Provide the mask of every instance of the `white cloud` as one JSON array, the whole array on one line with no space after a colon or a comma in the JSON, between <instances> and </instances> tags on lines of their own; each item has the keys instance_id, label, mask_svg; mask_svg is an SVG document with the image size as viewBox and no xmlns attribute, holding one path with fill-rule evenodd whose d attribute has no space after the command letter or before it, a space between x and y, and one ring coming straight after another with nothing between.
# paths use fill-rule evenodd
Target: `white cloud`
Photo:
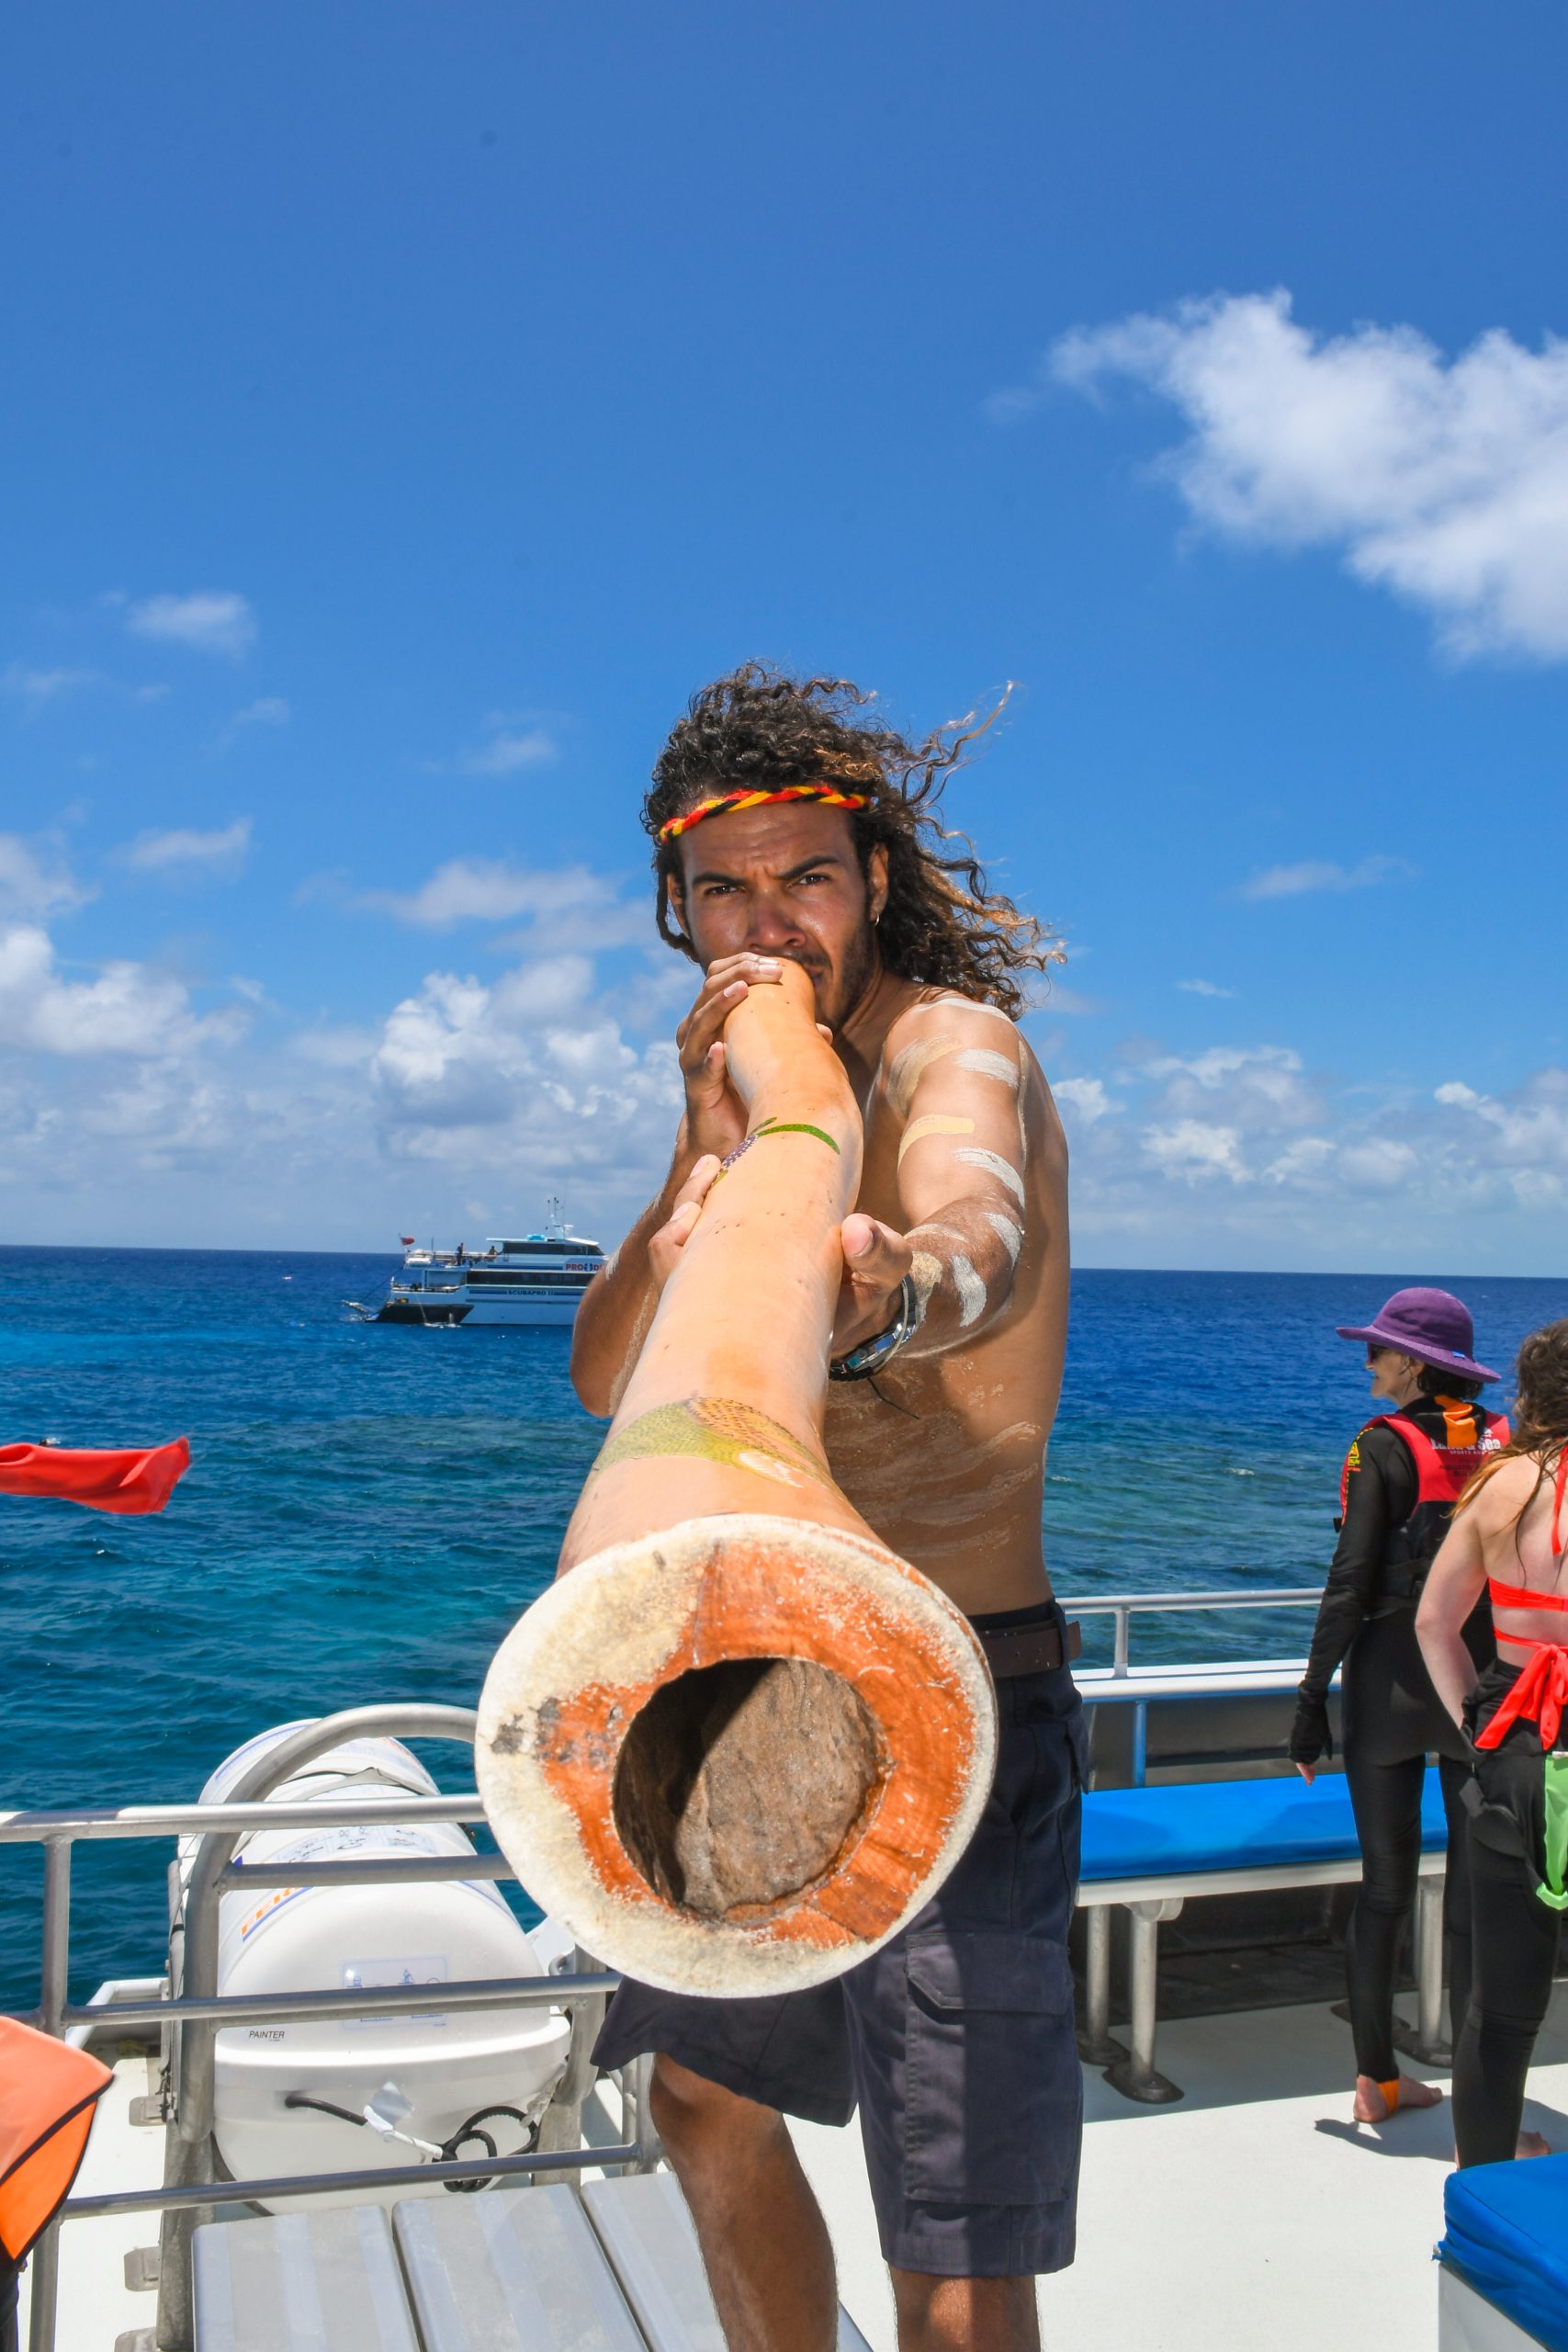
<instances>
[{"instance_id":1,"label":"white cloud","mask_svg":"<svg viewBox=\"0 0 1568 2352\"><path fill-rule=\"evenodd\" d=\"M1542 1182L1551 1186L1553 1197L1568 1207L1568 1072L1551 1068L1536 1073L1521 1089L1496 1099L1460 1082L1449 1082L1437 1089L1435 1099L1445 1110L1464 1114L1453 1124L1483 1164L1506 1171L1511 1181L1525 1176L1536 1195Z\"/></svg>"},{"instance_id":2,"label":"white cloud","mask_svg":"<svg viewBox=\"0 0 1568 2352\"><path fill-rule=\"evenodd\" d=\"M233 1039L239 1033L242 1017L234 1013L198 1017L193 1012L184 983L144 964L118 959L102 965L94 981L70 981L60 977L50 935L39 926L17 924L0 932L0 1035L7 1047L70 1057L120 1055L148 1057L186 1053L202 1043Z\"/></svg>"},{"instance_id":3,"label":"white cloud","mask_svg":"<svg viewBox=\"0 0 1568 2352\"><path fill-rule=\"evenodd\" d=\"M491 985L451 973L434 973L388 1017L368 1069L387 1147L399 1154L449 1159L456 1170L481 1163L502 1168L582 1168L601 1158L607 1169L627 1164L650 1170L679 1114L680 1085L672 1047L664 1040L639 1051L626 1041L615 1018L593 996L593 967L588 957L568 955L524 964Z\"/></svg>"},{"instance_id":4,"label":"white cloud","mask_svg":"<svg viewBox=\"0 0 1568 2352\"><path fill-rule=\"evenodd\" d=\"M596 917L608 914L616 903L612 881L581 866L552 872L518 867L503 860L457 856L442 865L413 893L372 892L361 896L360 907L390 914L398 920L424 929L444 930L467 922L507 922L522 916L560 923L576 918L592 933ZM607 944L591 935L583 943L589 945Z\"/></svg>"},{"instance_id":5,"label":"white cloud","mask_svg":"<svg viewBox=\"0 0 1568 2352\"><path fill-rule=\"evenodd\" d=\"M184 594L158 594L130 605L125 623L131 634L153 640L178 644L191 650L236 657L249 650L257 636L256 617L248 600L237 592L209 590Z\"/></svg>"},{"instance_id":6,"label":"white cloud","mask_svg":"<svg viewBox=\"0 0 1568 2352\"><path fill-rule=\"evenodd\" d=\"M1239 892L1245 899L1262 901L1321 892L1344 893L1377 887L1391 879L1408 876L1412 870L1401 860L1373 854L1348 868L1333 861L1313 860L1271 866L1252 876Z\"/></svg>"},{"instance_id":7,"label":"white cloud","mask_svg":"<svg viewBox=\"0 0 1568 2352\"><path fill-rule=\"evenodd\" d=\"M1272 1046L1234 1047L1212 1047L1192 1057L1156 1057L1146 1064L1147 1077L1164 1082L1159 1106L1162 1114L1211 1121L1219 1116L1246 1130L1295 1130L1314 1123L1322 1111L1319 1097L1303 1078L1301 1058L1292 1049Z\"/></svg>"},{"instance_id":8,"label":"white cloud","mask_svg":"<svg viewBox=\"0 0 1568 2352\"><path fill-rule=\"evenodd\" d=\"M96 890L77 881L54 852L47 850L42 854L18 835L0 834L0 913L33 919L72 910L94 899Z\"/></svg>"},{"instance_id":9,"label":"white cloud","mask_svg":"<svg viewBox=\"0 0 1568 2352\"><path fill-rule=\"evenodd\" d=\"M1180 990L1209 999L1233 999L1235 992L1203 978L1190 978L1179 981L1176 985Z\"/></svg>"},{"instance_id":10,"label":"white cloud","mask_svg":"<svg viewBox=\"0 0 1568 2352\"><path fill-rule=\"evenodd\" d=\"M1035 408L1054 383L1093 394L1111 378L1141 382L1179 410L1190 434L1158 466L1201 524L1238 541L1291 549L1319 546L1337 550L1354 577L1387 589L1433 617L1442 643L1459 656L1506 651L1554 662L1568 657L1568 342L1548 335L1535 352L1495 328L1450 360L1413 327L1364 324L1339 337L1320 337L1293 322L1288 292L1188 300L1164 315L1136 314L1107 327L1076 329L1055 344L1033 387L997 396L990 413L1001 419Z\"/></svg>"},{"instance_id":11,"label":"white cloud","mask_svg":"<svg viewBox=\"0 0 1568 2352\"><path fill-rule=\"evenodd\" d=\"M1239 1153L1240 1136L1236 1128L1188 1118L1165 1127L1150 1126L1142 1136L1143 1148L1152 1161L1165 1172L1193 1182L1222 1175L1235 1183L1247 1182L1247 1172Z\"/></svg>"},{"instance_id":12,"label":"white cloud","mask_svg":"<svg viewBox=\"0 0 1568 2352\"><path fill-rule=\"evenodd\" d=\"M291 715L290 706L283 696L268 695L254 699L236 712L229 723L226 732L230 736L253 727L277 728L288 723Z\"/></svg>"},{"instance_id":13,"label":"white cloud","mask_svg":"<svg viewBox=\"0 0 1568 2352\"><path fill-rule=\"evenodd\" d=\"M224 829L204 831L186 829L143 832L123 854L125 863L137 871L198 871L212 875L236 872L243 864L250 845L253 827L250 817L239 817Z\"/></svg>"},{"instance_id":14,"label":"white cloud","mask_svg":"<svg viewBox=\"0 0 1568 2352\"><path fill-rule=\"evenodd\" d=\"M13 661L0 675L0 689L35 709L70 694L100 683L99 673L90 668L60 666L37 670Z\"/></svg>"},{"instance_id":15,"label":"white cloud","mask_svg":"<svg viewBox=\"0 0 1568 2352\"><path fill-rule=\"evenodd\" d=\"M483 743L458 755L451 764L461 773L484 776L503 776L555 761L558 749L553 738L541 727L499 724Z\"/></svg>"},{"instance_id":16,"label":"white cloud","mask_svg":"<svg viewBox=\"0 0 1568 2352\"><path fill-rule=\"evenodd\" d=\"M1069 1078L1057 1080L1051 1091L1057 1105L1066 1109L1070 1121L1091 1125L1122 1107L1108 1095L1103 1081L1097 1078Z\"/></svg>"}]
</instances>

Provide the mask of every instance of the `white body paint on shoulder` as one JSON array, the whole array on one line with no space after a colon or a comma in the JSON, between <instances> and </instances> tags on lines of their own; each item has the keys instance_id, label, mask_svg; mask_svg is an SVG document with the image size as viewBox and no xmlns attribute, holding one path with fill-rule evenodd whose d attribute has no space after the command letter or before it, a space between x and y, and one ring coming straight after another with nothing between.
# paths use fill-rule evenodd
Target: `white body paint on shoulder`
<instances>
[{"instance_id":1,"label":"white body paint on shoulder","mask_svg":"<svg viewBox=\"0 0 1568 2352\"><path fill-rule=\"evenodd\" d=\"M1014 1221L998 1212L987 1210L983 1214L986 1220L1001 1241L1008 1253L1010 1263L1015 1267L1021 1251L1023 1236L1021 1228Z\"/></svg>"},{"instance_id":2,"label":"white body paint on shoulder","mask_svg":"<svg viewBox=\"0 0 1568 2352\"><path fill-rule=\"evenodd\" d=\"M1023 1182L1018 1170L998 1155L987 1149L976 1147L959 1147L954 1151L954 1158L963 1163L985 1169L1007 1188L1022 1206L1025 1200Z\"/></svg>"},{"instance_id":3,"label":"white body paint on shoulder","mask_svg":"<svg viewBox=\"0 0 1568 2352\"><path fill-rule=\"evenodd\" d=\"M987 1048L969 1048L959 1054L955 1065L958 1069L994 1079L1015 1091L1020 1084L1020 1074L1017 1065L1004 1054Z\"/></svg>"},{"instance_id":4,"label":"white body paint on shoulder","mask_svg":"<svg viewBox=\"0 0 1568 2352\"><path fill-rule=\"evenodd\" d=\"M949 1263L960 1306L960 1329L966 1329L978 1319L985 1308L987 1295L986 1283L965 1256L954 1252Z\"/></svg>"},{"instance_id":5,"label":"white body paint on shoulder","mask_svg":"<svg viewBox=\"0 0 1568 2352\"><path fill-rule=\"evenodd\" d=\"M976 1013L981 1013L1006 1023L1010 1029L1017 1027L1012 1017L998 1007L951 992L947 992L931 1001L932 1005L952 1005Z\"/></svg>"}]
</instances>

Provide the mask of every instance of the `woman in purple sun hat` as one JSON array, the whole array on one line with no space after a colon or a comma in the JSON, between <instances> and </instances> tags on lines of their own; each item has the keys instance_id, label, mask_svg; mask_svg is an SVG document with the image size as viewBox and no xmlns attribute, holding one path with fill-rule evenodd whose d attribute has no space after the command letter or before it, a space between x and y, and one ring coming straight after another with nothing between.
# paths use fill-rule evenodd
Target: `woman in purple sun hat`
<instances>
[{"instance_id":1,"label":"woman in purple sun hat","mask_svg":"<svg viewBox=\"0 0 1568 2352\"><path fill-rule=\"evenodd\" d=\"M1438 1288L1398 1291L1365 1327L1338 1327L1338 1337L1364 1345L1371 1397L1386 1406L1352 1442L1342 1474L1337 1543L1321 1603L1288 1752L1310 1784L1320 1757L1333 1753L1327 1705L1332 1676L1340 1666L1343 1760L1362 1852L1363 1873L1347 1932L1346 1957L1357 2073L1354 2115L1359 2121L1382 2121L1398 2108L1434 2105L1441 2094L1400 2074L1393 2046L1393 1996L1400 1950L1415 1900L1421 1845L1420 1814L1427 1755L1437 1751L1450 1832L1445 1914L1455 2036L1468 2007L1471 1976L1469 1894L1462 1789L1469 1769L1464 1741L1432 1686L1416 1637L1416 1610L1427 1575L1466 1480L1508 1440L1508 1423L1477 1405L1481 1390L1499 1375L1474 1359L1472 1317L1459 1297ZM1483 1599L1465 1626L1465 1638L1479 1668L1494 1655L1490 1613Z\"/></svg>"}]
</instances>

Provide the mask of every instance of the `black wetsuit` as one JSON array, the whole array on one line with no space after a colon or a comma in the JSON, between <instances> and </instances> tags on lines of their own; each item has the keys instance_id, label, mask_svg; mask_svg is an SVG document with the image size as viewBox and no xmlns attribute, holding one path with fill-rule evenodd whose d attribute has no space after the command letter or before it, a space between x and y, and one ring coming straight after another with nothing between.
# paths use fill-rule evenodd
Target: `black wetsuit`
<instances>
[{"instance_id":1,"label":"black wetsuit","mask_svg":"<svg viewBox=\"0 0 1568 2352\"><path fill-rule=\"evenodd\" d=\"M1541 1740L1539 1724L1527 1718L1511 1723L1497 1748L1475 1750L1470 1855L1472 1894L1483 1928L1476 1943L1472 2004L1456 2041L1452 2098L1459 2165L1511 2161L1516 2155L1530 2061L1551 1992L1558 1957L1561 1917L1534 1892L1542 1875L1545 1822ZM1519 1674L1515 1663L1499 1658L1483 1673L1466 1703L1466 1723L1473 1736L1485 1729Z\"/></svg>"},{"instance_id":2,"label":"black wetsuit","mask_svg":"<svg viewBox=\"0 0 1568 2352\"><path fill-rule=\"evenodd\" d=\"M1449 1829L1445 1922L1454 2036L1467 2011L1471 1982L1471 1906L1463 1788L1470 1766L1466 1742L1436 1696L1414 1632L1416 1601L1449 1513L1429 1502L1417 1509L1417 1476L1410 1450L1394 1430L1376 1425L1362 1431L1350 1452L1341 1532L1325 1588L1290 1745L1292 1760L1313 1764L1329 1748L1326 1697L1335 1668L1342 1665L1341 1712L1345 1767L1362 1855L1363 1872L1347 1936L1348 1992L1358 2073L1385 2084L1399 2072L1393 2041L1393 1995L1401 1942L1415 1901L1420 1853L1420 1813L1427 1756L1437 1751ZM1465 1638L1479 1668L1494 1656L1489 1608L1483 1600L1465 1627ZM1447 1435L1442 1408L1421 1396L1400 1411L1438 1443Z\"/></svg>"}]
</instances>

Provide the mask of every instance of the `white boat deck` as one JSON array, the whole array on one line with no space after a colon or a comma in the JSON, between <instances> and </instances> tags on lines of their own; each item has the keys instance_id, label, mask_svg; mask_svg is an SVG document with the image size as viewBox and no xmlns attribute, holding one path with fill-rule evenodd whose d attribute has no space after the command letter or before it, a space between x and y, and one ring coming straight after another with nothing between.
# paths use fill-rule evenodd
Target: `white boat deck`
<instances>
[{"instance_id":1,"label":"white boat deck","mask_svg":"<svg viewBox=\"0 0 1568 2352\"><path fill-rule=\"evenodd\" d=\"M1323 2005L1161 2023L1160 2066L1187 2094L1176 2106L1134 2107L1086 2068L1086 2127L1076 2265L1040 2284L1042 2335L1048 2352L1324 2352L1324 2346L1377 2344L1381 2352L1436 2352L1438 2274L1431 2252L1442 2230L1442 2185L1453 2157L1448 2102L1371 2127L1352 2124L1349 2028ZM879 2258L857 2134L797 2126L796 2141L834 2234L842 2298L875 2352L894 2352L892 2301ZM1541 2036L1525 2120L1555 2148L1568 2149L1568 1984L1562 1984ZM1415 2069L1447 2089L1446 2075Z\"/></svg>"},{"instance_id":2,"label":"white boat deck","mask_svg":"<svg viewBox=\"0 0 1568 2352\"><path fill-rule=\"evenodd\" d=\"M1453 2149L1448 2106L1404 2114L1378 2128L1351 2124L1349 2030L1325 2007L1311 2006L1161 2024L1160 2064L1187 2095L1169 2108L1134 2107L1086 2069L1086 2128L1077 2265L1042 2284L1040 2301L1045 2346L1118 2352L1308 2352L1375 2341L1382 2352L1436 2352L1438 2274L1430 2254L1442 2227L1442 2186ZM795 2136L835 2238L841 2297L875 2352L895 2352L891 2300L877 2246L857 2126L840 2132L799 2124ZM155 2219L139 2215L69 2225L62 2239L60 2352L112 2352L118 2335L152 2326L156 2296L124 2288L123 2256L156 2241ZM77 2188L85 2195L156 2181L163 2135L129 2123L130 2100L147 2088L144 2061L122 2060L102 2107ZM1568 2150L1568 1984L1561 1984L1540 2040L1525 2122Z\"/></svg>"}]
</instances>

